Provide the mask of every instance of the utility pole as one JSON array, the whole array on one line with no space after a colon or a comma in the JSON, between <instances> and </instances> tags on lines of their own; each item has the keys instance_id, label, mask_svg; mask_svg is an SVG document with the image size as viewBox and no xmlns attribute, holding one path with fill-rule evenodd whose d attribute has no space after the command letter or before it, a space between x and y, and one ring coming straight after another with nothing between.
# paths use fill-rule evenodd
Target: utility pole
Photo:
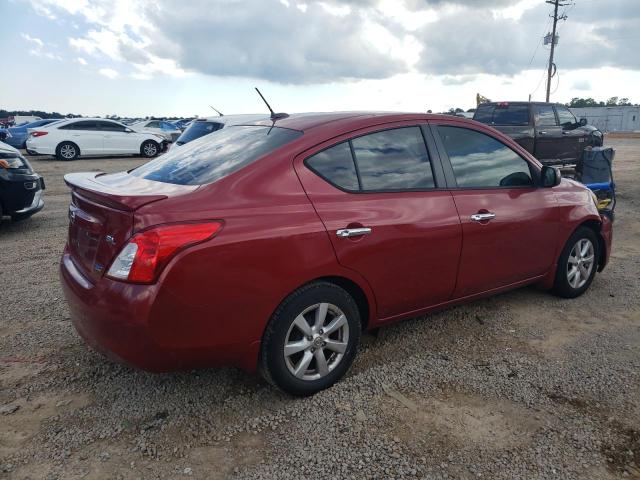
<instances>
[{"instance_id":1,"label":"utility pole","mask_svg":"<svg viewBox=\"0 0 640 480\"><path fill-rule=\"evenodd\" d=\"M562 3L561 0L547 0L545 2L554 6L553 21L553 26L550 40L551 46L548 67L547 78L546 101L549 102L550 98L550 94L551 78L556 74L556 65L553 63L555 46L558 40L556 34L558 20L566 20L566 15L558 16L558 7L568 5L568 3ZM546 44L546 37L545 42Z\"/></svg>"}]
</instances>

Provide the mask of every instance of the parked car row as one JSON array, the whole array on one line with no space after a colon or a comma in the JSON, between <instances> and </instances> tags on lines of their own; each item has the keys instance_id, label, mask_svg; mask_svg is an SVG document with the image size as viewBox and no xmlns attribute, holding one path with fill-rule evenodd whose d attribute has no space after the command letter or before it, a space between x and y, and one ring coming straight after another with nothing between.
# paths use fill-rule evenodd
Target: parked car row
<instances>
[{"instance_id":1,"label":"parked car row","mask_svg":"<svg viewBox=\"0 0 640 480\"><path fill-rule=\"evenodd\" d=\"M26 142L26 149L29 154L48 155L53 155L62 160L73 160L81 156L116 155L141 155L145 157L152 157L166 149L166 139L158 134L139 131L112 120L96 118L74 118L55 122L40 128L28 128L29 135Z\"/></svg>"}]
</instances>

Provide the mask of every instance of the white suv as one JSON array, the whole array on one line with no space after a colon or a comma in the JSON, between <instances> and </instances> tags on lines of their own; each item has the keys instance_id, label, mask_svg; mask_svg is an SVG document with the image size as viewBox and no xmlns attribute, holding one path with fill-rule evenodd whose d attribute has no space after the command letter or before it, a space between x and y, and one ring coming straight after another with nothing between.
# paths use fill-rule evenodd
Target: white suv
<instances>
[{"instance_id":1,"label":"white suv","mask_svg":"<svg viewBox=\"0 0 640 480\"><path fill-rule=\"evenodd\" d=\"M26 143L27 153L34 154L54 155L63 160L72 160L80 156L115 155L141 155L147 157L152 157L160 153L167 145L162 137L149 133L140 133L118 122L104 119L96 119L78 118L61 121L41 128L29 130L29 136Z\"/></svg>"}]
</instances>

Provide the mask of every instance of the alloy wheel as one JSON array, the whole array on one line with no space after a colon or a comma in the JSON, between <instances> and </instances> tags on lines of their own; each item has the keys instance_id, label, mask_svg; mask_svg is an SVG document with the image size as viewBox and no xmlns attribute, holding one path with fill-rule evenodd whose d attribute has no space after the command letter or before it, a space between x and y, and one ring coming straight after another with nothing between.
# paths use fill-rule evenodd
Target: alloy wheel
<instances>
[{"instance_id":1,"label":"alloy wheel","mask_svg":"<svg viewBox=\"0 0 640 480\"><path fill-rule=\"evenodd\" d=\"M152 156L156 155L157 151L157 150L156 146L152 143L146 143L144 147L144 152L146 156Z\"/></svg>"},{"instance_id":2,"label":"alloy wheel","mask_svg":"<svg viewBox=\"0 0 640 480\"><path fill-rule=\"evenodd\" d=\"M73 159L76 155L76 151L73 145L68 144L64 144L60 149L60 154L63 158L68 159Z\"/></svg>"},{"instance_id":3,"label":"alloy wheel","mask_svg":"<svg viewBox=\"0 0 640 480\"><path fill-rule=\"evenodd\" d=\"M593 243L589 239L581 238L572 248L568 258L567 267L567 279L570 286L575 289L581 288L588 280L594 267L595 251Z\"/></svg>"},{"instance_id":4,"label":"alloy wheel","mask_svg":"<svg viewBox=\"0 0 640 480\"><path fill-rule=\"evenodd\" d=\"M292 375L299 379L307 381L317 380L324 377L337 367L343 359L349 340L349 324L345 315L337 306L329 303L320 303L308 307L295 318L286 335L283 347L283 354L287 368Z\"/></svg>"}]
</instances>

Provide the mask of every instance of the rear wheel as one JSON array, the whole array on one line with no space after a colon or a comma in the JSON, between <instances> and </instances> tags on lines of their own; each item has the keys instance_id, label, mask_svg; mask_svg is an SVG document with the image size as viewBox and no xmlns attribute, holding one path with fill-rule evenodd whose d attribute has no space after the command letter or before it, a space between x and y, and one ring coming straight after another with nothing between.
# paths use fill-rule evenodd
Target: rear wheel
<instances>
[{"instance_id":1,"label":"rear wheel","mask_svg":"<svg viewBox=\"0 0 640 480\"><path fill-rule=\"evenodd\" d=\"M80 152L78 146L71 142L63 142L58 145L56 152L56 156L58 159L67 161L74 160L79 156Z\"/></svg>"},{"instance_id":2,"label":"rear wheel","mask_svg":"<svg viewBox=\"0 0 640 480\"><path fill-rule=\"evenodd\" d=\"M151 140L146 140L148 141L143 142L141 146L141 155L145 157L150 158L155 156L159 153L160 149L159 144Z\"/></svg>"},{"instance_id":3,"label":"rear wheel","mask_svg":"<svg viewBox=\"0 0 640 480\"><path fill-rule=\"evenodd\" d=\"M355 356L360 338L361 326L358 308L352 297L343 289L333 284L325 282L314 282L299 289L290 295L278 308L272 317L265 332L261 349L260 368L265 379L285 392L295 395L310 395L331 386L347 372Z\"/></svg>"},{"instance_id":4,"label":"rear wheel","mask_svg":"<svg viewBox=\"0 0 640 480\"><path fill-rule=\"evenodd\" d=\"M565 298L574 298L583 294L589 287L593 280L597 269L598 260L598 242L596 234L592 229L585 227L579 227L571 236L567 242L560 256L557 267L556 277L553 289L554 293Z\"/></svg>"}]
</instances>

